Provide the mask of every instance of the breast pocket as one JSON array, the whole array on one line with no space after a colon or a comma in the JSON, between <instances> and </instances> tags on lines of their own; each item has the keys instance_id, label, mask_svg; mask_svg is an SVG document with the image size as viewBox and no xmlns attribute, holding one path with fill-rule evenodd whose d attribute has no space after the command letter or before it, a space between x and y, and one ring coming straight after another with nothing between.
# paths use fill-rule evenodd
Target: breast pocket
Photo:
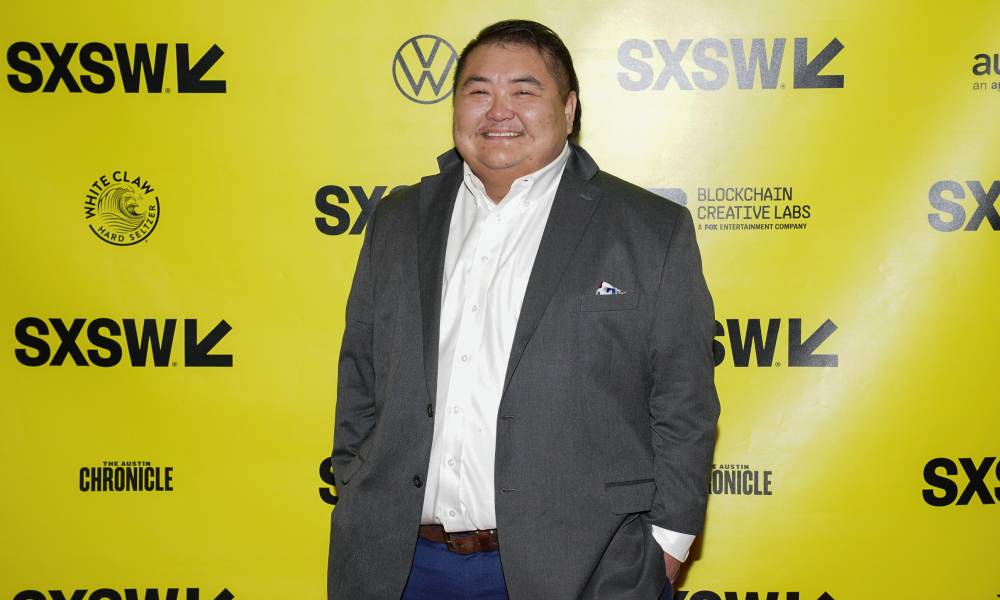
<instances>
[{"instance_id":1,"label":"breast pocket","mask_svg":"<svg viewBox=\"0 0 1000 600\"><path fill-rule=\"evenodd\" d=\"M635 311L639 306L641 294L626 294L604 295L589 294L580 297L579 306L579 311L584 312L623 311Z\"/></svg>"},{"instance_id":2,"label":"breast pocket","mask_svg":"<svg viewBox=\"0 0 1000 600\"><path fill-rule=\"evenodd\" d=\"M577 298L573 323L577 343L573 350L589 381L597 380L604 388L609 381L614 381L623 376L621 364L638 365L639 359L636 354L644 336L642 305L643 296L637 292L612 295L585 294Z\"/></svg>"}]
</instances>

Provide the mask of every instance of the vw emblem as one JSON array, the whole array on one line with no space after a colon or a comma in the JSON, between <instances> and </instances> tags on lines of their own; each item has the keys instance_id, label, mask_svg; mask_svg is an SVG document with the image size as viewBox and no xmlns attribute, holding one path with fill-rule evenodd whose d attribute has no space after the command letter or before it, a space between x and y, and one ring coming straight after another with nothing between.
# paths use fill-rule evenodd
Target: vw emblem
<instances>
[{"instance_id":1,"label":"vw emblem","mask_svg":"<svg viewBox=\"0 0 1000 600\"><path fill-rule=\"evenodd\" d=\"M410 100L422 104L434 104L450 96L452 92L451 75L458 57L457 53L450 43L438 36L425 34L412 37L401 45L395 55L393 63L393 76L396 86L403 95Z\"/></svg>"}]
</instances>

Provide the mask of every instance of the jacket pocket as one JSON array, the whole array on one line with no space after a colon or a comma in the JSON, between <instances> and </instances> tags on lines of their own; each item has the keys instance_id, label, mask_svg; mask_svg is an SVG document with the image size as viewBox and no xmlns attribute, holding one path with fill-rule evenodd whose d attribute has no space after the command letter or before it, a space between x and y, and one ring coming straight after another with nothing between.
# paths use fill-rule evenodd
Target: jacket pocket
<instances>
[{"instance_id":1,"label":"jacket pocket","mask_svg":"<svg viewBox=\"0 0 1000 600\"><path fill-rule=\"evenodd\" d=\"M650 510L656 490L655 480L651 478L623 481L605 483L605 494L608 499L611 511L616 514L626 514L646 512Z\"/></svg>"},{"instance_id":2,"label":"jacket pocket","mask_svg":"<svg viewBox=\"0 0 1000 600\"><path fill-rule=\"evenodd\" d=\"M347 484L360 467L364 464L365 461L359 454L343 467L334 471L335 480L339 480L340 485Z\"/></svg>"},{"instance_id":3,"label":"jacket pocket","mask_svg":"<svg viewBox=\"0 0 1000 600\"><path fill-rule=\"evenodd\" d=\"M342 467L338 468L334 467L334 478L338 488L343 484L347 484L357 472L367 461L366 457L375 439L374 433L372 431L358 449L358 454Z\"/></svg>"},{"instance_id":4,"label":"jacket pocket","mask_svg":"<svg viewBox=\"0 0 1000 600\"><path fill-rule=\"evenodd\" d=\"M607 295L585 295L580 297L579 307L581 312L608 311L635 310L639 305L640 294L628 293L623 294Z\"/></svg>"}]
</instances>

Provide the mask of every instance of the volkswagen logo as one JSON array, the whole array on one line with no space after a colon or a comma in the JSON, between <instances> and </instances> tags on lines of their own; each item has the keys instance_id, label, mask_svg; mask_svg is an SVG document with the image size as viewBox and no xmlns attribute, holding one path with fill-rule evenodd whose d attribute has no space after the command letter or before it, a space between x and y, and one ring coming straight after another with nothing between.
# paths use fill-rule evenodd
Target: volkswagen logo
<instances>
[{"instance_id":1,"label":"volkswagen logo","mask_svg":"<svg viewBox=\"0 0 1000 600\"><path fill-rule=\"evenodd\" d=\"M393 76L396 86L403 95L410 100L422 104L434 104L450 96L452 92L451 75L458 57L457 53L450 43L438 36L425 34L412 37L401 45L395 55L393 63Z\"/></svg>"}]
</instances>

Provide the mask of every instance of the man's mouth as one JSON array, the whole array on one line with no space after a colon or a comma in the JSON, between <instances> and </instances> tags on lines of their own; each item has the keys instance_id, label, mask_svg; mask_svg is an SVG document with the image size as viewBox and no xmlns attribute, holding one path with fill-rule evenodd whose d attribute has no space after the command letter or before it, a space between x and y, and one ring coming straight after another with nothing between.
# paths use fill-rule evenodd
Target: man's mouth
<instances>
[{"instance_id":1,"label":"man's mouth","mask_svg":"<svg viewBox=\"0 0 1000 600\"><path fill-rule=\"evenodd\" d=\"M512 138L521 136L523 134L521 132L517 132L507 131L499 132L487 131L481 134L488 138Z\"/></svg>"}]
</instances>

